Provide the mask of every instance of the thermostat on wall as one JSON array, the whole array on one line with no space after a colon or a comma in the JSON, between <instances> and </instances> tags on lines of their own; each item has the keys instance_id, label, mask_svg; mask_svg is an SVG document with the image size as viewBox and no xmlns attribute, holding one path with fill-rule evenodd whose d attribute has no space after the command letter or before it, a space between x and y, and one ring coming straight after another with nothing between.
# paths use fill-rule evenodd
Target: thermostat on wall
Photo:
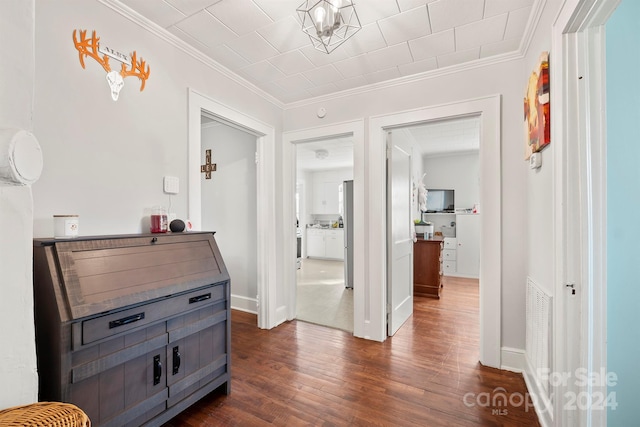
<instances>
[{"instance_id":1,"label":"thermostat on wall","mask_svg":"<svg viewBox=\"0 0 640 427\"><path fill-rule=\"evenodd\" d=\"M532 153L529 160L530 160L530 168L532 169L536 169L541 167L541 153L537 152L536 153Z\"/></svg>"}]
</instances>

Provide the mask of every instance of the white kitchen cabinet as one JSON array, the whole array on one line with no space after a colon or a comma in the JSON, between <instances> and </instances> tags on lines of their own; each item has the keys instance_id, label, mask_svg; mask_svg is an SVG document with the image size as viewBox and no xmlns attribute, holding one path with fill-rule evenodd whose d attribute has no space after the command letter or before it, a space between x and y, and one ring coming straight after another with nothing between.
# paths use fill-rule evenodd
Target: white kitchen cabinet
<instances>
[{"instance_id":1,"label":"white kitchen cabinet","mask_svg":"<svg viewBox=\"0 0 640 427\"><path fill-rule=\"evenodd\" d=\"M339 214L339 189L343 182L327 181L315 181L313 188L313 214Z\"/></svg>"},{"instance_id":2,"label":"white kitchen cabinet","mask_svg":"<svg viewBox=\"0 0 640 427\"><path fill-rule=\"evenodd\" d=\"M456 254L456 276L472 278L479 278L480 254L480 214L459 214L456 218L457 253Z\"/></svg>"},{"instance_id":3,"label":"white kitchen cabinet","mask_svg":"<svg viewBox=\"0 0 640 427\"><path fill-rule=\"evenodd\" d=\"M307 229L307 257L340 260L344 260L344 229Z\"/></svg>"},{"instance_id":4,"label":"white kitchen cabinet","mask_svg":"<svg viewBox=\"0 0 640 427\"><path fill-rule=\"evenodd\" d=\"M325 258L325 253L324 230L320 229L307 229L307 243L306 241L307 249L307 257L318 258Z\"/></svg>"},{"instance_id":5,"label":"white kitchen cabinet","mask_svg":"<svg viewBox=\"0 0 640 427\"><path fill-rule=\"evenodd\" d=\"M344 260L344 229L329 229L325 231L325 257L331 259Z\"/></svg>"}]
</instances>

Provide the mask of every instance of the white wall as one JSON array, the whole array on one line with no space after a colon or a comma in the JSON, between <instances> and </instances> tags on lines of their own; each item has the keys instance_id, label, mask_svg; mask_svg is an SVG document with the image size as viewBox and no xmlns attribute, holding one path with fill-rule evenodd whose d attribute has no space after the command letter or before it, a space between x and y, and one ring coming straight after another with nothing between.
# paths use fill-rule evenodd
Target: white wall
<instances>
[{"instance_id":1,"label":"white wall","mask_svg":"<svg viewBox=\"0 0 640 427\"><path fill-rule=\"evenodd\" d=\"M0 183L0 291L2 295L0 301L0 338L3 350L0 354L0 409L35 402L37 398L38 382L36 367L35 334L33 315L32 263L33 209L31 188L27 186L12 186ZM0 105L0 127L7 127L31 130L34 92L33 78L35 63L33 48L34 34L33 20L34 0L26 0L17 2L0 1L0 58Z\"/></svg>"},{"instance_id":2,"label":"white wall","mask_svg":"<svg viewBox=\"0 0 640 427\"><path fill-rule=\"evenodd\" d=\"M80 214L80 235L90 235L147 232L146 220L153 205L168 205L168 196L162 192L162 176L171 175L180 178L180 194L171 198L177 217L185 217L187 213L187 105L188 88L192 88L217 101L271 125L279 132L281 125L281 109L120 15L96 0L38 0L35 10L37 62L43 65L36 68L34 126L42 147L45 163L41 179L33 186L35 211L34 232L36 236L52 236L52 214L71 213ZM151 71L144 91L139 91L139 79L128 77L116 103L110 97L104 70L93 60L87 57L85 70L81 66L72 39L73 29L95 30L105 45L126 53L134 50L149 63Z\"/></svg>"},{"instance_id":3,"label":"white wall","mask_svg":"<svg viewBox=\"0 0 640 427\"><path fill-rule=\"evenodd\" d=\"M257 249L255 244L257 231L256 204L256 166L255 162L256 136L226 125L215 123L202 126L201 141L201 160L203 165L205 160L205 150L212 149L212 163L216 164L217 170L211 173L211 179L206 179L203 173L201 177L202 222L202 229L216 232L215 236L231 278L232 307L256 313L257 277Z\"/></svg>"},{"instance_id":4,"label":"white wall","mask_svg":"<svg viewBox=\"0 0 640 427\"><path fill-rule=\"evenodd\" d=\"M528 161L524 161L524 136L518 140L521 150L520 164L526 172L527 180L527 209L529 213L529 220L527 225L528 259L527 271L529 276L540 286L552 295L554 294L553 285L554 276L553 267L553 253L550 249L554 246L553 229L553 185L554 153L562 141L551 141L550 145L541 152L542 158L542 167L538 169L530 169ZM559 9L558 2L547 2L549 6L546 7L541 21L549 24L541 26L536 32L530 48L525 60L525 72L528 77L538 66L540 54L551 49L551 25ZM525 88L525 83L523 80L521 92L524 98ZM553 91L553 82L550 82L550 90ZM524 124L520 125L523 130Z\"/></svg>"},{"instance_id":5,"label":"white wall","mask_svg":"<svg viewBox=\"0 0 640 427\"><path fill-rule=\"evenodd\" d=\"M450 155L426 156L423 157L423 166L426 174L424 182L427 188L440 189L451 189L455 190L455 209L471 209L475 203L479 203L479 154L477 153L470 153Z\"/></svg>"},{"instance_id":6,"label":"white wall","mask_svg":"<svg viewBox=\"0 0 640 427\"><path fill-rule=\"evenodd\" d=\"M522 92L528 76L523 70L523 62L515 60L428 79L362 93L349 94L343 97L293 105L286 110L284 128L289 131L329 125L331 121L340 122L440 105L497 94L502 95L501 123L502 221L502 346L524 349L524 294L527 270L526 247L522 243L526 238L527 213L526 208L526 169L522 162ZM324 119L317 118L316 111L321 106L326 108L327 114Z\"/></svg>"}]
</instances>

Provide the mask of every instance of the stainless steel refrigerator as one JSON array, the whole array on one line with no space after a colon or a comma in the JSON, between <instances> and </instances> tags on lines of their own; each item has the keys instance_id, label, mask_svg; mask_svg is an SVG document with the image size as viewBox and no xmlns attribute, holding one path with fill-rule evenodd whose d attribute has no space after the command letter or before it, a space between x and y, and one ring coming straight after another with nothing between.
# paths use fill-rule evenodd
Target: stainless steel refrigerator
<instances>
[{"instance_id":1,"label":"stainless steel refrigerator","mask_svg":"<svg viewBox=\"0 0 640 427\"><path fill-rule=\"evenodd\" d=\"M344 269L345 287L349 288L353 288L353 244L354 240L353 231L353 180L343 181L343 212L344 234Z\"/></svg>"}]
</instances>

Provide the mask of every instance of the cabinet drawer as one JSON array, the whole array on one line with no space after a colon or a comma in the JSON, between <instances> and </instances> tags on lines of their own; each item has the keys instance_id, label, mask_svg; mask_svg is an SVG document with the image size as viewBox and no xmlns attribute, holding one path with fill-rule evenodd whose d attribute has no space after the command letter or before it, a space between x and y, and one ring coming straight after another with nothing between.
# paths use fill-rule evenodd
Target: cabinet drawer
<instances>
[{"instance_id":1,"label":"cabinet drawer","mask_svg":"<svg viewBox=\"0 0 640 427\"><path fill-rule=\"evenodd\" d=\"M444 249L442 252L442 260L445 261L452 260L450 261L456 260L456 250L448 249Z\"/></svg>"},{"instance_id":2,"label":"cabinet drawer","mask_svg":"<svg viewBox=\"0 0 640 427\"><path fill-rule=\"evenodd\" d=\"M444 249L456 249L457 247L457 239L455 238L444 238Z\"/></svg>"},{"instance_id":3,"label":"cabinet drawer","mask_svg":"<svg viewBox=\"0 0 640 427\"><path fill-rule=\"evenodd\" d=\"M443 261L442 266L442 270L443 274L447 275L448 274L455 273L456 271L456 261Z\"/></svg>"},{"instance_id":4,"label":"cabinet drawer","mask_svg":"<svg viewBox=\"0 0 640 427\"><path fill-rule=\"evenodd\" d=\"M171 297L155 302L142 305L82 322L82 339L80 344L84 345L134 329L187 311L225 299L226 294L225 290L226 282L213 286Z\"/></svg>"}]
</instances>

